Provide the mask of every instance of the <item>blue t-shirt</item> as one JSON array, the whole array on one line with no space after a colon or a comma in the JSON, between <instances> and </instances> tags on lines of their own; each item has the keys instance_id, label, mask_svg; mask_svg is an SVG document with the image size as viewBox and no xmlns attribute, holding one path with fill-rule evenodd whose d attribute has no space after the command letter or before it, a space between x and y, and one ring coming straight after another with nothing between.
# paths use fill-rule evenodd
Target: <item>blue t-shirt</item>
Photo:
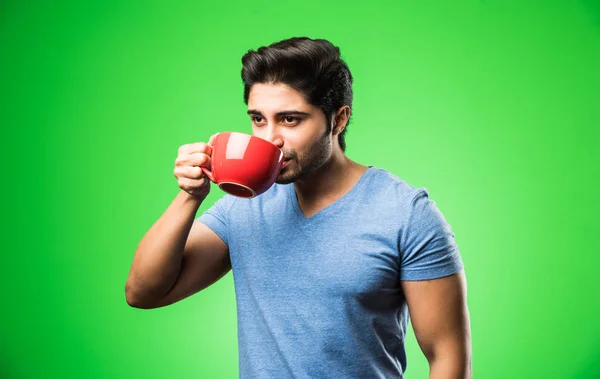
<instances>
[{"instance_id":1,"label":"blue t-shirt","mask_svg":"<svg viewBox=\"0 0 600 379\"><path fill-rule=\"evenodd\" d=\"M404 342L408 318L407 304L399 284L399 280L423 280L448 276L461 270L463 265L451 228L428 195L427 189L416 189L383 169L370 167L348 193L338 200L309 218L305 217L298 204L293 184L275 185L262 195L252 199L243 199L226 195L200 216L199 220L213 230L229 247L237 301L239 361L240 378L402 378L407 365Z\"/></svg>"}]
</instances>

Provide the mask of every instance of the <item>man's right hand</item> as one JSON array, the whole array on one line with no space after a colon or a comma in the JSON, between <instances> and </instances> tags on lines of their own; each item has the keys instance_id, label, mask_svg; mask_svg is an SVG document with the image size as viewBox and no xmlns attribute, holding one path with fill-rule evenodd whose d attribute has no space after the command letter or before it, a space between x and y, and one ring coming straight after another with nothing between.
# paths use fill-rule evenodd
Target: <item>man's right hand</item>
<instances>
[{"instance_id":1,"label":"man's right hand","mask_svg":"<svg viewBox=\"0 0 600 379\"><path fill-rule=\"evenodd\" d=\"M195 219L199 207L209 193L210 185L209 180L200 167L210 167L214 135L207 143L195 143L181 146L175 164L175 173L181 190L169 206L143 237L137 247L126 283L125 290L127 303L132 307L148 309L160 307L177 302L211 285L228 272L231 268L228 247L218 235L207 226Z\"/></svg>"},{"instance_id":2,"label":"man's right hand","mask_svg":"<svg viewBox=\"0 0 600 379\"><path fill-rule=\"evenodd\" d=\"M212 135L207 144L202 142L182 145L178 151L178 155L175 161L175 165L174 174L178 181L179 187L186 192L202 201L210 193L210 181L207 176L203 173L201 167L210 168L211 161L210 157L212 153L212 145L216 135Z\"/></svg>"}]
</instances>

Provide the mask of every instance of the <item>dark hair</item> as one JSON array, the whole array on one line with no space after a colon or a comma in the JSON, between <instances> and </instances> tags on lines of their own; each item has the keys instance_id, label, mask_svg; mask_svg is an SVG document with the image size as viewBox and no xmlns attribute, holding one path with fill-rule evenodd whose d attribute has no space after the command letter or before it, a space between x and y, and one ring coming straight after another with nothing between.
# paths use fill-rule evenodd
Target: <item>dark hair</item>
<instances>
[{"instance_id":1,"label":"dark hair","mask_svg":"<svg viewBox=\"0 0 600 379\"><path fill-rule=\"evenodd\" d=\"M283 83L302 93L309 104L319 107L325 114L327 121L327 131L331 132L331 120L334 112L346 104L351 108L353 96L352 87L353 78L347 65L341 58L339 48L324 39L312 39L305 37L295 37L258 48L256 51L250 49L242 58L243 69L241 74L244 84L244 102L248 104L249 93L253 85L257 83ZM339 144L344 152L346 146L344 137L350 120L348 120L346 127L338 136Z\"/></svg>"}]
</instances>

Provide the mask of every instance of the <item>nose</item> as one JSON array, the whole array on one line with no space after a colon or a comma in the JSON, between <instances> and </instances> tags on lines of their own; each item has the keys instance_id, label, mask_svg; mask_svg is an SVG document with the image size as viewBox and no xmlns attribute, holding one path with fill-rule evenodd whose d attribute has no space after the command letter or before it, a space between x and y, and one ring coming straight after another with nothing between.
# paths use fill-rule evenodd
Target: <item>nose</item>
<instances>
[{"instance_id":1,"label":"nose","mask_svg":"<svg viewBox=\"0 0 600 379\"><path fill-rule=\"evenodd\" d=\"M284 142L277 128L270 126L266 126L268 127L264 127L264 133L261 134L263 135L258 135L258 137L260 137L270 142L280 148L284 147L283 146Z\"/></svg>"}]
</instances>

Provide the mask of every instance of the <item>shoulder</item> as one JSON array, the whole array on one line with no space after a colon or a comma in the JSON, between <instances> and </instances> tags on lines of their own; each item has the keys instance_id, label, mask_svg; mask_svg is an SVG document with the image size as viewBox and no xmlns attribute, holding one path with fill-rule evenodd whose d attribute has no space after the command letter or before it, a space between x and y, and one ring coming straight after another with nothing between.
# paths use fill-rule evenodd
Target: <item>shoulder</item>
<instances>
[{"instance_id":1,"label":"shoulder","mask_svg":"<svg viewBox=\"0 0 600 379\"><path fill-rule=\"evenodd\" d=\"M384 169L371 166L367 172L365 190L371 193L369 197L379 202L389 203L395 207L408 208L414 205L414 201L421 196L428 196L428 190L425 188L418 188L408 183L398 176Z\"/></svg>"}]
</instances>

